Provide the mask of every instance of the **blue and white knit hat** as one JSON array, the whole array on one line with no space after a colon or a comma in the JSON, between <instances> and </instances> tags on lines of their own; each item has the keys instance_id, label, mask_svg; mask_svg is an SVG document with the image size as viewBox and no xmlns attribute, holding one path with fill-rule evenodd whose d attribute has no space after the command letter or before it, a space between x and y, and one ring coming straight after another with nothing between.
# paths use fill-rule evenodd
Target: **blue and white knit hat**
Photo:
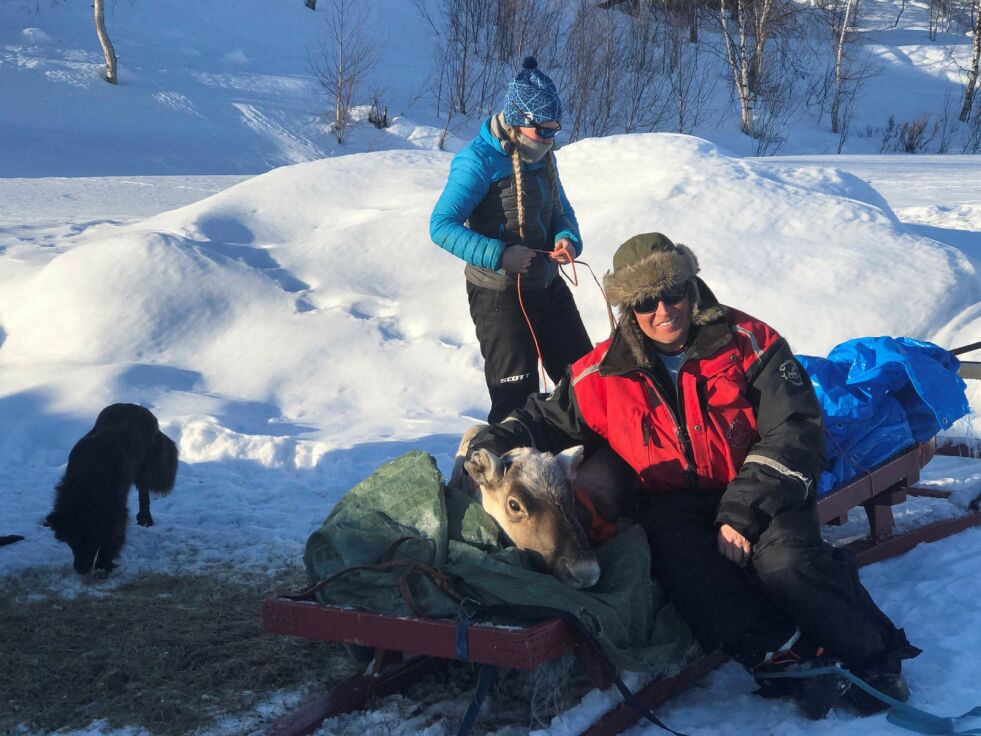
<instances>
[{"instance_id":1,"label":"blue and white knit hat","mask_svg":"<svg viewBox=\"0 0 981 736\"><path fill-rule=\"evenodd\" d=\"M555 84L546 74L539 70L535 57L529 56L524 59L522 69L514 79L509 83L503 113L505 122L511 126L528 126L531 122L540 124L550 121L561 122L562 106Z\"/></svg>"}]
</instances>

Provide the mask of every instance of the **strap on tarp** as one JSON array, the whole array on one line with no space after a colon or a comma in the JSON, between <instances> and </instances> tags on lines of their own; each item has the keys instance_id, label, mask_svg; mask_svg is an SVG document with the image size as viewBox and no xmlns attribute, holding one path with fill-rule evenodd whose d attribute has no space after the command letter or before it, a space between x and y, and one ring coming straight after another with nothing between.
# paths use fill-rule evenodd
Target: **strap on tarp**
<instances>
[{"instance_id":1,"label":"strap on tarp","mask_svg":"<svg viewBox=\"0 0 981 736\"><path fill-rule=\"evenodd\" d=\"M907 730L922 734L958 736L981 736L981 726L959 731L955 729L959 722L969 718L981 717L981 706L976 707L960 716L954 717L943 717L934 715L898 700L878 690L845 668L838 666L829 666L805 670L764 673L758 673L754 676L760 679L802 679L831 674L843 677L875 698L891 707L886 718L891 723Z\"/></svg>"},{"instance_id":2,"label":"strap on tarp","mask_svg":"<svg viewBox=\"0 0 981 736\"><path fill-rule=\"evenodd\" d=\"M457 619L457 624L455 640L455 653L457 660L467 662L469 661L468 641L468 634L471 621L461 607L461 612Z\"/></svg>"}]
</instances>

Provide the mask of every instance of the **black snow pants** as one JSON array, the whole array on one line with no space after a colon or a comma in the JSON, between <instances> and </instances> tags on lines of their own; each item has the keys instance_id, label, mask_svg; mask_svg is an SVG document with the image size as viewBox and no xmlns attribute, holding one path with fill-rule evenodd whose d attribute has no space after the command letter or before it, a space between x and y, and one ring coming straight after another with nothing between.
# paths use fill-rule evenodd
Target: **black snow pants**
<instances>
[{"instance_id":1,"label":"black snow pants","mask_svg":"<svg viewBox=\"0 0 981 736\"><path fill-rule=\"evenodd\" d=\"M644 499L640 516L651 546L653 573L660 579L705 651L721 648L749 668L760 662L765 652L776 650L789 639L797 626L809 639L852 668L874 667L899 672L901 658L911 656L906 638L876 605L860 581L853 554L833 547L821 540L815 500L810 499L800 506L776 516L753 547L750 563L743 569L718 552L715 517L721 494L693 491L675 493L654 493Z\"/></svg>"},{"instance_id":2,"label":"black snow pants","mask_svg":"<svg viewBox=\"0 0 981 736\"><path fill-rule=\"evenodd\" d=\"M538 357L533 339L519 303L517 291L512 289L498 291L466 283L471 315L485 363L485 376L491 400L488 423L499 422L515 409L523 407L529 395L539 392ZM547 374L556 383L562 378L567 366L589 352L593 347L569 289L561 278L556 278L544 289L522 291L522 299L538 340Z\"/></svg>"}]
</instances>

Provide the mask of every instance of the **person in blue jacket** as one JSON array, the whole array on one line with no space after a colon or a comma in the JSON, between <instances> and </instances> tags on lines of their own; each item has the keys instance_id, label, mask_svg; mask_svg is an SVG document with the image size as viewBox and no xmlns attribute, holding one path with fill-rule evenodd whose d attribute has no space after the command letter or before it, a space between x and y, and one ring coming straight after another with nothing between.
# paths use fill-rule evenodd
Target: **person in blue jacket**
<instances>
[{"instance_id":1,"label":"person in blue jacket","mask_svg":"<svg viewBox=\"0 0 981 736\"><path fill-rule=\"evenodd\" d=\"M485 362L485 375L491 399L490 422L500 421L539 390L535 342L519 303L519 294L538 341L546 373L557 383L568 365L593 348L568 286L558 276L558 265L570 262L581 253L582 243L575 214L566 197L558 175L553 148L555 134L560 128L562 105L553 81L537 67L535 57L527 57L519 74L509 84L503 111L484 122L480 134L453 158L447 183L430 217L430 236L435 243L466 262L464 271L471 315Z\"/></svg>"}]
</instances>

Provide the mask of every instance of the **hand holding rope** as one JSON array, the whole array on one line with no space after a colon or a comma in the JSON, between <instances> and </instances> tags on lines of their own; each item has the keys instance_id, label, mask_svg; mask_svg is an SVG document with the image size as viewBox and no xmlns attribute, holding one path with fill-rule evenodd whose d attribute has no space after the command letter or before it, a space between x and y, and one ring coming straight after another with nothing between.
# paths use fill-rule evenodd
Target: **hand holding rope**
<instances>
[{"instance_id":1,"label":"hand holding rope","mask_svg":"<svg viewBox=\"0 0 981 736\"><path fill-rule=\"evenodd\" d=\"M559 273L574 286L578 287L579 283L576 268L577 263L586 266L603 296L606 305L611 334L616 327L616 323L613 312L601 283L588 263L576 259L567 239L559 240L559 246L556 250L528 249L534 252L543 254L559 264ZM521 280L522 274L520 271L517 275L517 290L519 304L534 343L539 362L540 375L543 387L547 387L547 379L542 355L535 331L523 301ZM572 274L571 279L566 273L563 266L569 263L572 267Z\"/></svg>"}]
</instances>

